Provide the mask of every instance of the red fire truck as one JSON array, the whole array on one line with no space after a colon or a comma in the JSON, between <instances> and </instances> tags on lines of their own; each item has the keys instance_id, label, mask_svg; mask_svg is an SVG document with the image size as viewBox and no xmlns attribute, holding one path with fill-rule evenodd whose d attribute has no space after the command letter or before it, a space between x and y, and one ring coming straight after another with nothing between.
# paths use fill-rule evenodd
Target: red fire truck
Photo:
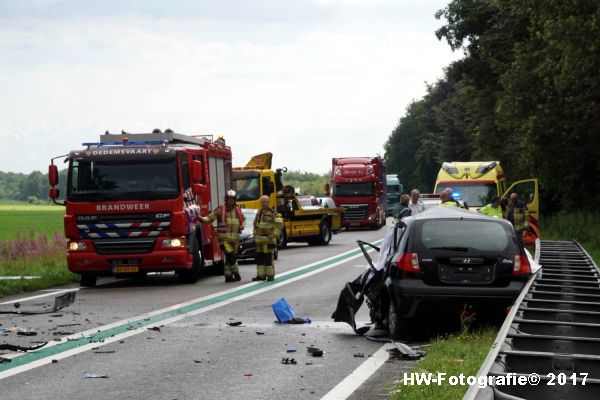
<instances>
[{"instance_id":1,"label":"red fire truck","mask_svg":"<svg viewBox=\"0 0 600 400\"><path fill-rule=\"evenodd\" d=\"M214 225L197 223L198 216L207 214L223 202L226 191L232 187L231 150L222 140L213 141L211 136L188 136L176 133L171 130L161 131L156 129L151 133L101 134L99 142L83 143L84 149L71 151L68 155L53 158L49 170L50 196L55 202L58 197L58 170L53 160L66 157L68 164L68 175L64 223L68 245L67 262L70 271L80 274L82 286L94 286L98 276L132 276L143 277L149 272L175 271L185 283L196 283L200 270L209 265L222 266L223 258Z\"/></svg>"},{"instance_id":2,"label":"red fire truck","mask_svg":"<svg viewBox=\"0 0 600 400\"><path fill-rule=\"evenodd\" d=\"M343 226L348 227L368 226L377 230L385 224L385 214L387 198L386 193L386 172L383 160L379 157L357 157L353 158L332 158L332 196L337 206L344 208Z\"/></svg>"}]
</instances>

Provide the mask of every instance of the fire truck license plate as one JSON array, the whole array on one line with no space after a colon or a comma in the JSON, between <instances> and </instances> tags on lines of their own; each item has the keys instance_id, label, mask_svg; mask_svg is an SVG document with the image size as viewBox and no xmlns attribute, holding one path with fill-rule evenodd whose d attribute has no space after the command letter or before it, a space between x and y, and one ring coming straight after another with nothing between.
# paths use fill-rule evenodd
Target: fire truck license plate
<instances>
[{"instance_id":1,"label":"fire truck license plate","mask_svg":"<svg viewBox=\"0 0 600 400\"><path fill-rule=\"evenodd\" d=\"M128 265L126 266L117 266L113 267L113 273L132 273L139 272L139 267L137 266Z\"/></svg>"}]
</instances>

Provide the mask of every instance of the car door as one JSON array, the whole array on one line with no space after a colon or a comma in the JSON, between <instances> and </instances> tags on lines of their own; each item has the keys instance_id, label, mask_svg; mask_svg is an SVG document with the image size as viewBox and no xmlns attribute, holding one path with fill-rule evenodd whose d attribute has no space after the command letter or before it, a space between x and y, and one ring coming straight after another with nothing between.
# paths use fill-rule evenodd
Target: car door
<instances>
[{"instance_id":1,"label":"car door","mask_svg":"<svg viewBox=\"0 0 600 400\"><path fill-rule=\"evenodd\" d=\"M516 193L519 195L519 199L525 200L530 216L539 221L539 196L538 179L536 178L531 179L521 180L513 183L506 191L502 197L508 199L511 193Z\"/></svg>"}]
</instances>

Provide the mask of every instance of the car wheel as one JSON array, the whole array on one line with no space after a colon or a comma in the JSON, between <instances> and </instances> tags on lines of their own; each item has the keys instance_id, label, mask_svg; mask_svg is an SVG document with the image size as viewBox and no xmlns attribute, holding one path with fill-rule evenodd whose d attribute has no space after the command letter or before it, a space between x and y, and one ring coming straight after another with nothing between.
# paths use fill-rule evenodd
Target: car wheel
<instances>
[{"instance_id":1,"label":"car wheel","mask_svg":"<svg viewBox=\"0 0 600 400\"><path fill-rule=\"evenodd\" d=\"M395 303L395 302L391 300L388 313L388 323L390 335L393 339L402 340L408 340L410 337L410 333L411 331L410 326L412 322L412 318L403 318L398 316Z\"/></svg>"},{"instance_id":2,"label":"car wheel","mask_svg":"<svg viewBox=\"0 0 600 400\"><path fill-rule=\"evenodd\" d=\"M82 273L80 276L80 286L85 287L94 287L96 284L97 280L97 276L93 274L86 273Z\"/></svg>"}]
</instances>

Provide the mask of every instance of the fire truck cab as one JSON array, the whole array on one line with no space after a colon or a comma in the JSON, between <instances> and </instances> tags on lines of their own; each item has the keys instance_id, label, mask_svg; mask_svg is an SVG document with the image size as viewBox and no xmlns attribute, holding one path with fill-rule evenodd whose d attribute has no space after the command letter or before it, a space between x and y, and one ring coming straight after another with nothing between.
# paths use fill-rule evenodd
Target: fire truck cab
<instances>
[{"instance_id":1,"label":"fire truck cab","mask_svg":"<svg viewBox=\"0 0 600 400\"><path fill-rule=\"evenodd\" d=\"M222 266L223 258L219 245L216 228L209 224L198 224L198 217L206 214L224 202L224 195L232 186L231 149L223 144L213 141L211 136L187 136L168 130L164 132L155 129L152 133L133 134L129 133L115 134L106 133L100 136L99 142L83 143L84 149L71 151L66 157L68 164L68 175L64 222L65 234L68 240L67 264L70 271L80 274L82 286L95 286L97 276L142 277L149 272L175 271L184 282L195 283L201 270L208 265ZM53 159L49 168L50 198L58 199L58 171Z\"/></svg>"}]
</instances>

